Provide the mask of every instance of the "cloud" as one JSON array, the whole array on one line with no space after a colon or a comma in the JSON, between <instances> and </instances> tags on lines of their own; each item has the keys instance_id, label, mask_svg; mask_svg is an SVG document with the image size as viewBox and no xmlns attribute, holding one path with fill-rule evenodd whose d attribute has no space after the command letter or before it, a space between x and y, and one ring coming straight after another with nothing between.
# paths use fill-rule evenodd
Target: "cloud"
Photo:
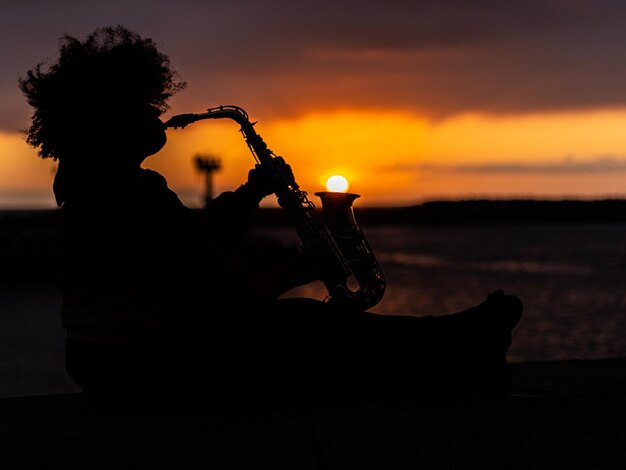
<instances>
[{"instance_id":1,"label":"cloud","mask_svg":"<svg viewBox=\"0 0 626 470\"><path fill-rule=\"evenodd\" d=\"M0 7L3 24L0 40L3 68L0 77L0 100L5 108L0 114L0 128L14 130L26 125L30 111L17 89L17 78L42 59L55 56L59 36L65 33L81 36L101 25L120 22L157 41L190 86L173 101L180 110L197 111L198 102L209 106L234 103L265 117L336 108L394 108L437 118L465 112L518 113L618 106L626 104L626 89L621 80L626 74L626 2L615 0L592 2L580 0L505 2L495 0L471 1L336 1L322 0L297 2L238 0L227 2L168 1L162 0L126 2L7 0Z\"/></svg>"},{"instance_id":2,"label":"cloud","mask_svg":"<svg viewBox=\"0 0 626 470\"><path fill-rule=\"evenodd\" d=\"M423 164L413 165L399 165L386 169L395 170L446 173L481 174L581 174L626 172L626 157L601 156L590 160L578 161L571 157L567 157L561 161L557 161L545 163L530 163L506 162L471 164L449 165Z\"/></svg>"}]
</instances>

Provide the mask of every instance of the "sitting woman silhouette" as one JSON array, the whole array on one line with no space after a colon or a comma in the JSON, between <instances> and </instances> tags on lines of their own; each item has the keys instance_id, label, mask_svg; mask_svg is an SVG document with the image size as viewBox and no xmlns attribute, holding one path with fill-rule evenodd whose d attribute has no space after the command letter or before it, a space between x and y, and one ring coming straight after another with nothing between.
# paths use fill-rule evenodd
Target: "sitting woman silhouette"
<instances>
[{"instance_id":1,"label":"sitting woman silhouette","mask_svg":"<svg viewBox=\"0 0 626 470\"><path fill-rule=\"evenodd\" d=\"M244 183L215 197L203 210L186 207L159 173L142 167L143 161L166 145L165 126L160 117L168 108L168 99L186 86L153 41L119 25L98 28L82 41L71 36L62 36L59 60L51 65L39 64L19 80L19 87L34 110L26 141L38 151L38 156L59 162L52 189L62 214L58 284L62 299L61 316L66 333L66 365L69 376L98 404L115 407L153 407L305 404L399 399L412 400L427 394L470 394L507 395L510 384L508 357L512 331L522 316L521 300L496 289L483 302L463 311L433 316L386 315L348 309L313 299L280 297L290 289L331 276L336 268L324 254L297 254L291 259L267 259L267 252L258 255L238 242L248 233L261 200L274 192L272 184L258 167L252 167Z\"/></svg>"}]
</instances>

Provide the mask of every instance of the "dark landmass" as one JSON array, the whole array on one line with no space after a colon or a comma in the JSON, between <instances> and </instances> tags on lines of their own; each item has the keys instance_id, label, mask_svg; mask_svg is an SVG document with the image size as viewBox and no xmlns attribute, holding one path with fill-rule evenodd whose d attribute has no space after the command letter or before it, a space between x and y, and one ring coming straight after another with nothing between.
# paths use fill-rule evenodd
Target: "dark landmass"
<instances>
[{"instance_id":1,"label":"dark landmass","mask_svg":"<svg viewBox=\"0 0 626 470\"><path fill-rule=\"evenodd\" d=\"M393 225L490 224L557 224L626 223L626 199L606 199L602 200L565 200L557 201L535 200L490 200L434 201L412 206L400 207L354 207L355 220L361 226L389 224ZM58 248L58 229L61 221L60 210L56 209L38 210L0 210L0 282L53 282L59 257ZM264 208L257 213L255 223L264 226L288 226L289 222L282 208Z\"/></svg>"},{"instance_id":2,"label":"dark landmass","mask_svg":"<svg viewBox=\"0 0 626 470\"><path fill-rule=\"evenodd\" d=\"M479 199L479 200L445 201L430 201L418 205L389 207L368 207L354 206L354 212L359 224L429 224L540 223L626 222L626 199L580 200L534 200L530 199L496 200ZM43 230L54 228L60 223L60 209L43 209L41 210L0 210L0 233L24 229ZM264 225L287 224L287 219L281 208L263 208L258 213L256 222Z\"/></svg>"},{"instance_id":3,"label":"dark landmass","mask_svg":"<svg viewBox=\"0 0 626 470\"><path fill-rule=\"evenodd\" d=\"M393 221L400 223L426 224L467 223L493 224L506 223L579 223L602 222L626 222L626 200L619 199L586 201L578 200L546 201L542 200L494 200L438 201L428 202L421 205L404 208L394 209L388 214L386 224ZM371 222L383 221L384 217L382 213L374 211L371 215Z\"/></svg>"},{"instance_id":4,"label":"dark landmass","mask_svg":"<svg viewBox=\"0 0 626 470\"><path fill-rule=\"evenodd\" d=\"M474 224L555 223L579 223L626 222L626 199L584 200L523 200L474 200L452 201L432 201L417 205L401 207L354 207L355 218L360 225L403 224L417 225L424 224ZM257 222L270 225L288 223L282 208L262 209Z\"/></svg>"}]
</instances>

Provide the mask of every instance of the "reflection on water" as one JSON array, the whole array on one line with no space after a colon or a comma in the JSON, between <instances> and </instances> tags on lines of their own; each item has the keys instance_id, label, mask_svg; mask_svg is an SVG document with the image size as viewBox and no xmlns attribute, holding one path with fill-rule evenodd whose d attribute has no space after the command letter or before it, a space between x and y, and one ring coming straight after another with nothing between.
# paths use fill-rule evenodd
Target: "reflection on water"
<instances>
[{"instance_id":1,"label":"reflection on water","mask_svg":"<svg viewBox=\"0 0 626 470\"><path fill-rule=\"evenodd\" d=\"M509 358L511 362L578 358L585 359L626 356L626 297L624 293L626 274L626 225L505 225L499 226L469 226L425 227L389 226L363 227L369 241L385 274L388 286L384 298L372 311L383 314L437 315L459 311L484 300L489 292L498 289L518 295L524 302L525 314L515 331ZM59 296L51 287L0 288L0 335L3 360L0 364L0 374L5 381L0 388L0 396L8 396L77 391L65 375L63 364L62 333L58 311ZM262 229L260 235L275 238L286 244L299 244L293 229ZM290 296L304 295L322 299L327 295L322 283L315 283L291 292Z\"/></svg>"},{"instance_id":2,"label":"reflection on water","mask_svg":"<svg viewBox=\"0 0 626 470\"><path fill-rule=\"evenodd\" d=\"M539 273L562 273L564 274L573 273L577 271L582 274L590 274L594 271L588 267L569 264L541 261L505 260L499 261L466 263L465 268L480 271L499 271ZM430 255L421 255L412 253L392 252L383 252L376 253L377 259L381 265L400 265L413 266L417 268L427 268L431 267L448 268L452 267L449 260Z\"/></svg>"},{"instance_id":3,"label":"reflection on water","mask_svg":"<svg viewBox=\"0 0 626 470\"><path fill-rule=\"evenodd\" d=\"M388 287L384 298L372 311L389 314L436 315L458 311L480 302L493 290L500 289L519 296L525 304L524 317L514 332L514 341L508 357L513 362L560 359L626 356L626 300L623 289L626 278L626 225L534 225L410 227L404 226L363 227L387 279ZM289 295L308 295L324 299L326 292L323 285L319 283L298 290ZM297 243L290 230L272 232L287 242Z\"/></svg>"}]
</instances>

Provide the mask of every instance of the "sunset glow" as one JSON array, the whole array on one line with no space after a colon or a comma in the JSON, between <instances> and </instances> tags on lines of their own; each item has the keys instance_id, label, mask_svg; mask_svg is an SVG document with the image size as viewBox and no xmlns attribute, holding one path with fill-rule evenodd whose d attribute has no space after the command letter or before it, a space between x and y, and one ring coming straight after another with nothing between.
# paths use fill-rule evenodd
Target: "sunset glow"
<instances>
[{"instance_id":1,"label":"sunset glow","mask_svg":"<svg viewBox=\"0 0 626 470\"><path fill-rule=\"evenodd\" d=\"M389 111L342 111L326 115L310 114L287 120L259 121L255 127L269 147L289 163L300 186L309 193L323 189L329 177L340 173L350 181L351 190L362 195L364 205L410 204L433 198L508 197L602 197L626 194L626 149L626 140L622 139L618 128L626 121L626 110L572 113L505 116L466 115L435 122L404 113ZM216 174L216 188L223 190L235 188L245 177L254 160L234 123L206 121L179 131L170 131L168 144L159 154L147 160L145 164L165 173L174 187L197 188L200 181L188 160L194 152L208 151L222 155L224 170ZM264 203L272 204L271 196Z\"/></svg>"},{"instance_id":2,"label":"sunset glow","mask_svg":"<svg viewBox=\"0 0 626 470\"><path fill-rule=\"evenodd\" d=\"M343 111L327 114L310 114L288 119L259 121L255 127L270 148L289 163L301 188L310 193L324 189L329 178L334 175L342 175L350 181L351 190L362 195L364 205L407 205L430 199L452 199L482 197L589 198L622 196L626 194L626 140L622 136L621 127L626 126L625 110L507 116L464 115L437 122L400 112L389 111ZM147 159L143 166L161 172L181 198L191 205L201 205L204 178L195 169L192 158L199 153L215 154L222 160L222 168L213 176L216 193L234 189L244 182L255 161L234 121L205 120L182 129L168 129L168 142L161 152ZM51 186L55 165L52 160L40 160L19 134L0 133L0 189L9 203L6 193L32 192L47 196L47 206L52 204ZM269 196L263 205L276 205L275 197Z\"/></svg>"}]
</instances>

